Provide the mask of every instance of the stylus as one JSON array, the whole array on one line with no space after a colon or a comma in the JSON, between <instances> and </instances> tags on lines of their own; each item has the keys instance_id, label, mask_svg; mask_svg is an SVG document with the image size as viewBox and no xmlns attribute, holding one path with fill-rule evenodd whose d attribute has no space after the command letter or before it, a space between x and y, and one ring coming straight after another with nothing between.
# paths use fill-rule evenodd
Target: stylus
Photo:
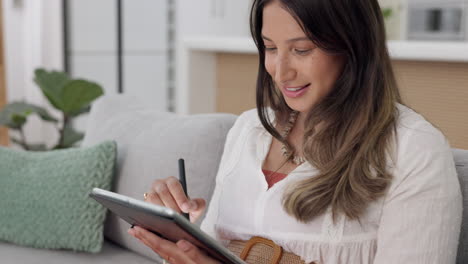
<instances>
[{"instance_id":1,"label":"stylus","mask_svg":"<svg viewBox=\"0 0 468 264\"><path fill-rule=\"evenodd\" d=\"M187 191L187 187L185 170L185 166L184 159L180 159L178 160L179 170L179 180L182 186L184 192L187 197L188 197ZM183 213L184 216L189 220L190 220L189 215L188 213Z\"/></svg>"}]
</instances>

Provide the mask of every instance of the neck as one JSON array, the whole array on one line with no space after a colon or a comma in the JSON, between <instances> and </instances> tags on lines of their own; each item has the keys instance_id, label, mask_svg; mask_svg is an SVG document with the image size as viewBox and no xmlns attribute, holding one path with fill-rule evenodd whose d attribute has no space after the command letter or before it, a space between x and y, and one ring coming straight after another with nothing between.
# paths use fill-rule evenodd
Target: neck
<instances>
[{"instance_id":1,"label":"neck","mask_svg":"<svg viewBox=\"0 0 468 264\"><path fill-rule=\"evenodd\" d=\"M297 118L292 128L292 130L288 138L289 138L289 142L294 145L297 150L302 151L302 142L305 130L305 120L306 114L302 113L300 113Z\"/></svg>"},{"instance_id":2,"label":"neck","mask_svg":"<svg viewBox=\"0 0 468 264\"><path fill-rule=\"evenodd\" d=\"M298 116L294 126L293 132L296 132L293 134L298 134L302 135L304 134L305 126L306 113L301 112Z\"/></svg>"}]
</instances>

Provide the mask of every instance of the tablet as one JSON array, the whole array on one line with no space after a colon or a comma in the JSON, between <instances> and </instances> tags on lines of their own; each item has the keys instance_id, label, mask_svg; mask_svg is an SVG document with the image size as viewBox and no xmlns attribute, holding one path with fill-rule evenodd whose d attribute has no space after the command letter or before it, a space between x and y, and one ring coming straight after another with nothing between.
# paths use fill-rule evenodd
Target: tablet
<instances>
[{"instance_id":1,"label":"tablet","mask_svg":"<svg viewBox=\"0 0 468 264\"><path fill-rule=\"evenodd\" d=\"M97 188L94 188L90 194L91 197L106 207L115 214L131 225L139 226L148 230L172 242L176 242L182 239L186 240L203 250L209 255L223 263L236 264L245 264L245 262L214 239L207 234L203 232L200 228L172 209L142 201L116 193Z\"/></svg>"}]
</instances>

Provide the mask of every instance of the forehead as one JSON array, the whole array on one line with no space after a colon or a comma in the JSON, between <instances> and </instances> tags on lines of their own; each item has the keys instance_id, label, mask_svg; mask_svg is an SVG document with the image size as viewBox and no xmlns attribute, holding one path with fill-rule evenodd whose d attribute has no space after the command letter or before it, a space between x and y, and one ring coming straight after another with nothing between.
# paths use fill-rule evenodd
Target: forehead
<instances>
[{"instance_id":1,"label":"forehead","mask_svg":"<svg viewBox=\"0 0 468 264\"><path fill-rule=\"evenodd\" d=\"M306 36L303 30L294 17L277 1L273 1L265 6L263 10L262 34L268 37L280 39L294 37Z\"/></svg>"}]
</instances>

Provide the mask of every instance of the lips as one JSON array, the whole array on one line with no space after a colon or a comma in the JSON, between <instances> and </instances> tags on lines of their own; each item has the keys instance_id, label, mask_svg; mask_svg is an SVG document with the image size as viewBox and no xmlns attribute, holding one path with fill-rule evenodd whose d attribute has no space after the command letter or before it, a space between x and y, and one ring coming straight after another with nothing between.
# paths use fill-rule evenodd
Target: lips
<instances>
[{"instance_id":1,"label":"lips","mask_svg":"<svg viewBox=\"0 0 468 264\"><path fill-rule=\"evenodd\" d=\"M304 86L294 87L283 87L283 89L282 90L284 95L291 98L296 98L302 96L307 90L310 86L311 85L310 83Z\"/></svg>"}]
</instances>

